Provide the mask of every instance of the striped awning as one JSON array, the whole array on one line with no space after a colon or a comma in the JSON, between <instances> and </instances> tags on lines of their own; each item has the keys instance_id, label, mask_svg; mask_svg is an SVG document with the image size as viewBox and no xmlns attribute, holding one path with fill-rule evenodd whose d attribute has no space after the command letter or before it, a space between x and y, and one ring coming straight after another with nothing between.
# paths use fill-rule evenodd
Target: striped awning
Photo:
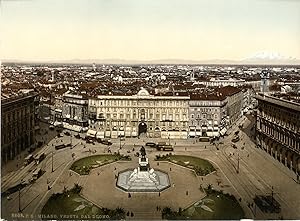
<instances>
[{"instance_id":1,"label":"striped awning","mask_svg":"<svg viewBox=\"0 0 300 221\"><path fill-rule=\"evenodd\" d=\"M87 131L87 136L95 137L97 133L97 131L90 129Z\"/></svg>"}]
</instances>

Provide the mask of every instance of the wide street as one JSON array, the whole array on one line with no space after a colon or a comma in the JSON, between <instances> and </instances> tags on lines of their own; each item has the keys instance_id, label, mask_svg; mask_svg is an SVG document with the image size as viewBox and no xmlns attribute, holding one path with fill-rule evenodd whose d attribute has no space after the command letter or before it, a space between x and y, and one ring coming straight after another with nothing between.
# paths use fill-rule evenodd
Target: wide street
<instances>
[{"instance_id":1,"label":"wide street","mask_svg":"<svg viewBox=\"0 0 300 221\"><path fill-rule=\"evenodd\" d=\"M212 184L214 188L223 190L231 193L241 200L241 205L245 211L247 218L264 219L276 219L280 218L289 219L299 219L300 215L300 194L300 185L295 180L296 176L292 172L261 149L257 149L249 136L251 125L250 116L244 117L232 128L228 131L229 135L214 144L206 142L199 142L195 139L191 138L187 140L163 140L175 146L174 154L191 155L206 159L212 162L216 167L218 176L203 181L203 185ZM64 135L63 137L50 139L48 143L40 150L46 154L46 158L38 165L32 163L13 172L8 172L2 176L2 192L23 180L26 181L31 178L33 169L40 166L45 172L37 181L20 190L20 208L24 215L39 214L43 206L52 193L61 192L65 187L70 188L73 184L78 182L81 184L87 181L77 176L70 176L69 168L74 160L94 154L101 154L109 152L107 146L97 143L94 145L73 137ZM135 138L126 138L124 142L117 139L112 139L113 144L110 149L113 153L118 151L122 154L129 154L135 161L136 157L133 156L145 142L155 142L162 141L161 139L143 138L139 139ZM255 195L270 195L272 191L273 186L274 197L281 205L282 210L280 214L263 213L257 206L247 206L252 204ZM2 217L10 218L13 213L17 213L19 209L19 194L18 191L8 197L2 199ZM233 149L231 140L241 123L243 123L243 128L239 133L241 140L236 143L237 149ZM150 165L153 161L155 155L168 153L146 147L147 155L150 159ZM55 150L54 145L58 143L64 143L72 141L72 148L68 147L60 150ZM115 173L111 168L107 173ZM189 180L186 180L186 185L189 186ZM75 136L76 132L70 132ZM52 188L48 191L48 185ZM75 154L74 159L71 154ZM221 184L217 184L221 179ZM131 150L135 147L134 151Z\"/></svg>"}]
</instances>

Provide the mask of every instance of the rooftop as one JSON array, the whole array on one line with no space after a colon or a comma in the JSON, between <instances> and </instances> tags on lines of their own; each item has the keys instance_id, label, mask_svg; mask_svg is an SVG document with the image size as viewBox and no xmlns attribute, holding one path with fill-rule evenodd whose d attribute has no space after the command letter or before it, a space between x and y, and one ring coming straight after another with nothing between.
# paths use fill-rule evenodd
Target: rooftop
<instances>
[{"instance_id":1,"label":"rooftop","mask_svg":"<svg viewBox=\"0 0 300 221\"><path fill-rule=\"evenodd\" d=\"M255 97L259 100L262 100L270 103L285 107L286 108L287 108L298 111L300 112L300 102L298 103L293 101L287 100L282 96L283 97L277 96L279 95L275 96L271 94L266 94L260 93Z\"/></svg>"}]
</instances>

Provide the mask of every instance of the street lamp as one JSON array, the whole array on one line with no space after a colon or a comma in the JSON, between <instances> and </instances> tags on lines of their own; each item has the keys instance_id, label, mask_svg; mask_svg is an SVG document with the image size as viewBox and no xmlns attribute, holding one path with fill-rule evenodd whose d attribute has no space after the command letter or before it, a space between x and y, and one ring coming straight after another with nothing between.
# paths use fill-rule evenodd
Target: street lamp
<instances>
[{"instance_id":1,"label":"street lamp","mask_svg":"<svg viewBox=\"0 0 300 221\"><path fill-rule=\"evenodd\" d=\"M21 205L21 185L23 181L21 178L20 185L18 191L18 201L19 203L18 208L19 206L18 211L18 212L22 212Z\"/></svg>"},{"instance_id":2,"label":"street lamp","mask_svg":"<svg viewBox=\"0 0 300 221\"><path fill-rule=\"evenodd\" d=\"M53 163L53 150L52 153L52 172L54 172Z\"/></svg>"},{"instance_id":3,"label":"street lamp","mask_svg":"<svg viewBox=\"0 0 300 221\"><path fill-rule=\"evenodd\" d=\"M121 133L119 133L120 143L120 151L121 149Z\"/></svg>"},{"instance_id":4,"label":"street lamp","mask_svg":"<svg viewBox=\"0 0 300 221\"><path fill-rule=\"evenodd\" d=\"M239 154L238 152L237 164L237 168L236 172L239 173L239 163L240 159Z\"/></svg>"}]
</instances>

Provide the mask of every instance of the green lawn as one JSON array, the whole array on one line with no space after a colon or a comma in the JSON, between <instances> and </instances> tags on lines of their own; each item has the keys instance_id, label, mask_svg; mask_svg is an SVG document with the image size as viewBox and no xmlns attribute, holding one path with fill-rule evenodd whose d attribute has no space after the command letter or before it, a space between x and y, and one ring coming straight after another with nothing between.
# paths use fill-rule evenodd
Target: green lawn
<instances>
[{"instance_id":1,"label":"green lawn","mask_svg":"<svg viewBox=\"0 0 300 221\"><path fill-rule=\"evenodd\" d=\"M78 215L80 219L81 215L91 215L104 214L102 210L99 208L90 203L81 197L79 194L70 192L69 193L63 194L57 194L56 196L52 195L45 205L42 210L42 214L56 214L59 219L61 214L66 215ZM80 205L84 205L86 206L82 209L77 211L73 211Z\"/></svg>"},{"instance_id":2,"label":"green lawn","mask_svg":"<svg viewBox=\"0 0 300 221\"><path fill-rule=\"evenodd\" d=\"M125 218L125 211L119 208L112 210L105 208L100 208L96 206L90 202L80 196L79 193L81 188L76 189L74 188L63 193L57 193L52 195L42 209L41 213L44 217L56 215L56 219L67 219L71 220L78 219L104 219L102 220L112 219L116 220Z\"/></svg>"},{"instance_id":3,"label":"green lawn","mask_svg":"<svg viewBox=\"0 0 300 221\"><path fill-rule=\"evenodd\" d=\"M233 196L216 191L212 191L214 192L209 193L206 197L196 204L195 204L184 210L180 213L176 211L171 211L168 208L168 214L163 216L166 219L179 219L186 220L184 219L201 220L238 220L244 218L244 212L237 200ZM204 209L205 206L207 210Z\"/></svg>"},{"instance_id":4,"label":"green lawn","mask_svg":"<svg viewBox=\"0 0 300 221\"><path fill-rule=\"evenodd\" d=\"M238 202L234 197L220 193L216 192L217 193L212 193L203 199L204 203L204 205L210 208L213 212L207 211L202 208L198 206L192 206L186 210L184 211L184 215L189 218L192 219L204 219L208 220L212 219L225 220L235 220L244 218L244 212Z\"/></svg>"},{"instance_id":5,"label":"green lawn","mask_svg":"<svg viewBox=\"0 0 300 221\"><path fill-rule=\"evenodd\" d=\"M160 159L157 160L167 160L169 161L180 165L191 169L194 169L197 175L204 176L214 171L215 171L215 169L212 164L208 161L207 160L196 157L183 155L168 155L170 156L163 157Z\"/></svg>"},{"instance_id":6,"label":"green lawn","mask_svg":"<svg viewBox=\"0 0 300 221\"><path fill-rule=\"evenodd\" d=\"M93 166L95 167L104 165L110 163L120 160L131 160L130 157L121 156L121 155L116 154L114 155L98 155L90 156L80 159L76 161L71 165L70 169L76 172L81 175L88 175Z\"/></svg>"}]
</instances>

